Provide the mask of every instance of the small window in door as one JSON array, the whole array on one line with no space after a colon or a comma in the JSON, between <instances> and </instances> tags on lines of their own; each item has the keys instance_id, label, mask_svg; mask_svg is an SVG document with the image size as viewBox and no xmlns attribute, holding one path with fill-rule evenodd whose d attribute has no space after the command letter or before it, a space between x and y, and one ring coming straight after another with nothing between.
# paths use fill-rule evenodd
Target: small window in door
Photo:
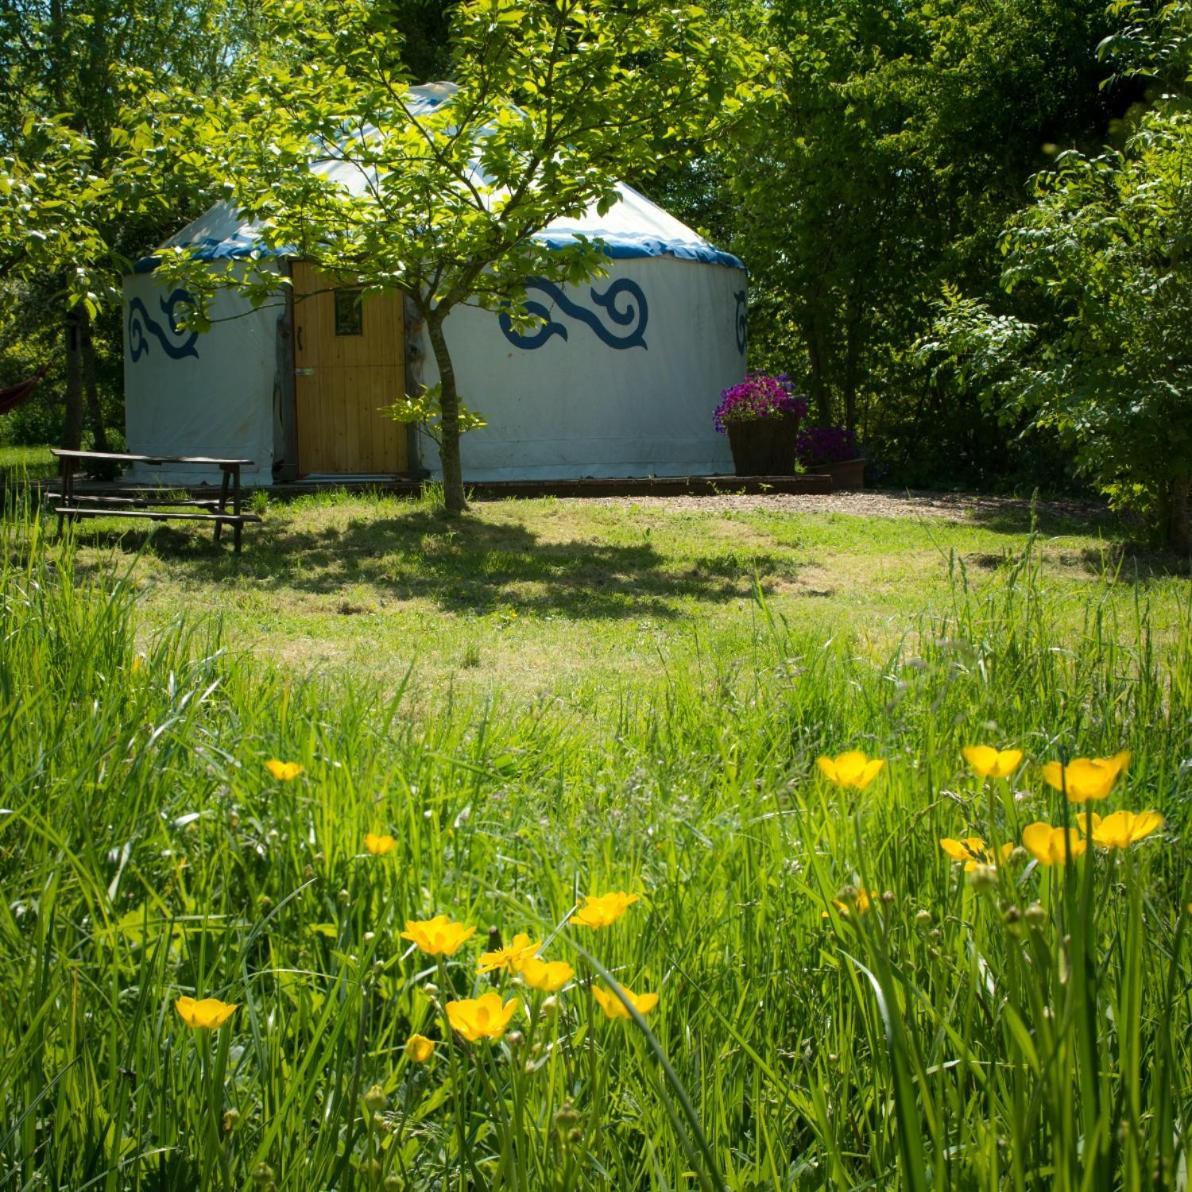
<instances>
[{"instance_id":1,"label":"small window in door","mask_svg":"<svg viewBox=\"0 0 1192 1192\"><path fill-rule=\"evenodd\" d=\"M360 289L335 289L334 294L335 336L357 336L363 334L363 295Z\"/></svg>"}]
</instances>

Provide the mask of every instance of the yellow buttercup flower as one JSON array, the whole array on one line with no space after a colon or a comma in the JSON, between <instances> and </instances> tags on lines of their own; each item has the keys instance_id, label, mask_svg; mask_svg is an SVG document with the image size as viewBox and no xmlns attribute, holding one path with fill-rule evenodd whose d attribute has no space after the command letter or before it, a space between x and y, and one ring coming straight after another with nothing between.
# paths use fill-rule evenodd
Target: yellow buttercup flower
<instances>
[{"instance_id":1,"label":"yellow buttercup flower","mask_svg":"<svg viewBox=\"0 0 1192 1192\"><path fill-rule=\"evenodd\" d=\"M886 764L884 759L869 759L863 751L855 750L842 753L833 758L828 756L817 757L817 765L823 775L838 786L861 790L869 785Z\"/></svg>"},{"instance_id":2,"label":"yellow buttercup flower","mask_svg":"<svg viewBox=\"0 0 1192 1192\"><path fill-rule=\"evenodd\" d=\"M265 766L276 781L291 781L303 772L304 768L301 764L294 762L287 762L276 759L271 759L265 762Z\"/></svg>"},{"instance_id":3,"label":"yellow buttercup flower","mask_svg":"<svg viewBox=\"0 0 1192 1192\"><path fill-rule=\"evenodd\" d=\"M393 836L386 834L380 834L366 833L363 840L364 847L370 854L380 856L386 855L394 850L397 842Z\"/></svg>"},{"instance_id":4,"label":"yellow buttercup flower","mask_svg":"<svg viewBox=\"0 0 1192 1192\"><path fill-rule=\"evenodd\" d=\"M409 1037L404 1046L404 1054L410 1062L420 1064L425 1063L431 1059L435 1049L435 1042L421 1034L414 1034Z\"/></svg>"},{"instance_id":5,"label":"yellow buttercup flower","mask_svg":"<svg viewBox=\"0 0 1192 1192\"><path fill-rule=\"evenodd\" d=\"M1136 814L1122 809L1094 822L1091 839L1100 847L1124 849L1163 827L1165 819L1154 809Z\"/></svg>"},{"instance_id":6,"label":"yellow buttercup flower","mask_svg":"<svg viewBox=\"0 0 1192 1192\"><path fill-rule=\"evenodd\" d=\"M1023 759L1023 751L1017 749L999 750L989 746L977 745L964 747L962 753L971 768L981 777L1007 778L1017 769Z\"/></svg>"},{"instance_id":7,"label":"yellow buttercup flower","mask_svg":"<svg viewBox=\"0 0 1192 1192\"><path fill-rule=\"evenodd\" d=\"M1024 827L1022 840L1024 846L1036 859L1042 865L1064 864L1070 857L1077 857L1086 853L1087 843L1073 829L1066 834L1064 829L1042 822L1034 822Z\"/></svg>"},{"instance_id":8,"label":"yellow buttercup flower","mask_svg":"<svg viewBox=\"0 0 1192 1192\"><path fill-rule=\"evenodd\" d=\"M993 865L1004 864L1011 854L1015 846L1012 842L1005 843L995 850L987 845L983 839L978 837L968 837L963 839L941 838L939 842L941 848L950 858L964 863L965 872L971 872L979 865Z\"/></svg>"},{"instance_id":9,"label":"yellow buttercup flower","mask_svg":"<svg viewBox=\"0 0 1192 1192\"><path fill-rule=\"evenodd\" d=\"M523 962L519 971L523 981L530 987L536 990L552 993L559 991L574 975L574 968L564 961L546 962L534 956Z\"/></svg>"},{"instance_id":10,"label":"yellow buttercup flower","mask_svg":"<svg viewBox=\"0 0 1192 1192\"><path fill-rule=\"evenodd\" d=\"M878 890L858 889L846 899L834 899L833 904L843 916L848 916L854 908L858 914L864 914L869 910L874 899L881 897ZM830 918L829 912L823 910L820 917L825 919Z\"/></svg>"},{"instance_id":11,"label":"yellow buttercup flower","mask_svg":"<svg viewBox=\"0 0 1192 1192\"><path fill-rule=\"evenodd\" d=\"M610 1019L629 1019L631 1014L619 998L610 990L593 986L592 992L606 1017ZM622 992L635 1009L643 1016L651 1012L658 1005L659 997L657 993L636 994L626 986L621 986Z\"/></svg>"},{"instance_id":12,"label":"yellow buttercup flower","mask_svg":"<svg viewBox=\"0 0 1192 1192\"><path fill-rule=\"evenodd\" d=\"M463 944L475 934L476 928L453 921L442 913L429 920L421 921L407 920L401 937L412 941L423 951L431 955L453 956Z\"/></svg>"},{"instance_id":13,"label":"yellow buttercup flower","mask_svg":"<svg viewBox=\"0 0 1192 1192\"><path fill-rule=\"evenodd\" d=\"M195 1029L214 1030L222 1026L238 1008L238 1004L229 1004L213 998L207 998L199 1000L185 996L177 998L175 1004L176 1010L187 1026Z\"/></svg>"},{"instance_id":14,"label":"yellow buttercup flower","mask_svg":"<svg viewBox=\"0 0 1192 1192\"><path fill-rule=\"evenodd\" d=\"M1063 768L1059 762L1048 762L1041 769L1046 782L1058 791L1066 789L1069 802L1081 802L1104 799L1109 795L1121 773L1126 769L1131 757L1130 751L1122 751L1110 758L1076 758Z\"/></svg>"},{"instance_id":15,"label":"yellow buttercup flower","mask_svg":"<svg viewBox=\"0 0 1192 1192\"><path fill-rule=\"evenodd\" d=\"M592 928L601 928L613 924L624 914L628 907L639 900L640 895L623 892L612 892L602 895L586 895L584 905L571 916L572 923Z\"/></svg>"},{"instance_id":16,"label":"yellow buttercup flower","mask_svg":"<svg viewBox=\"0 0 1192 1192\"><path fill-rule=\"evenodd\" d=\"M451 1027L469 1042L474 1042L482 1038L498 1039L504 1034L512 1017L520 1007L520 1000L515 998L502 1005L499 995L493 990L478 998L453 1001L447 1003L445 1008Z\"/></svg>"},{"instance_id":17,"label":"yellow buttercup flower","mask_svg":"<svg viewBox=\"0 0 1192 1192\"><path fill-rule=\"evenodd\" d=\"M483 953L478 960L478 969L482 974L502 970L514 973L521 971L523 963L535 957L541 945L541 941L531 941L527 933L517 933L509 946Z\"/></svg>"}]
</instances>

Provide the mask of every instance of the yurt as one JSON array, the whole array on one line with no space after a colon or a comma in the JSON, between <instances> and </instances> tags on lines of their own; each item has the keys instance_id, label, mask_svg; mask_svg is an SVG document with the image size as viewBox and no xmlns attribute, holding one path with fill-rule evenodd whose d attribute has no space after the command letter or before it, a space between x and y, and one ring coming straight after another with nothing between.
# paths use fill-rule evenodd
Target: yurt
<instances>
[{"instance_id":1,"label":"yurt","mask_svg":"<svg viewBox=\"0 0 1192 1192\"><path fill-rule=\"evenodd\" d=\"M557 247L579 233L602 240L609 259L607 276L566 288L531 280L527 295L543 322L530 332L520 331L499 314L470 306L455 309L444 324L461 395L487 424L462 438L464 481L532 480L721 474L732 470L727 441L712 425L719 391L744 377L746 346L746 272L741 260L716 248L632 188L621 185L619 201L603 217L593 208L580 220L559 220L544 229L540 239ZM138 454L251 458L243 473L246 484L438 474L437 447L424 434L387 419L380 408L436 379L433 354L413 309L400 293L367 296L321 277L305 262L282 255L274 263L293 283L257 310L232 289L221 289L211 310L212 328L201 335L178 327L177 307L188 295L158 284L152 256L139 263L124 285L126 430L129 450ZM168 245L197 245L199 257L226 265L257 247L256 231L228 204L219 204L174 236ZM196 464L146 470L145 479L193 485L215 478ZM412 89L428 110L451 97L450 83Z\"/></svg>"}]
</instances>

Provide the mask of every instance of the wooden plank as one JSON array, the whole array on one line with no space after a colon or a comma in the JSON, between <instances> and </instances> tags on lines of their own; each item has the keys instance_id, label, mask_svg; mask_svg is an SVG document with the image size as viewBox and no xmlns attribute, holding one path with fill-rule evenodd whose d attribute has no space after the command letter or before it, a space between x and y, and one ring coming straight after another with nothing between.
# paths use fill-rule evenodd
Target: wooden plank
<instances>
[{"instance_id":1,"label":"wooden plank","mask_svg":"<svg viewBox=\"0 0 1192 1192\"><path fill-rule=\"evenodd\" d=\"M66 503L87 503L97 505L110 505L136 507L190 507L215 508L219 507L219 500L215 498L209 499L168 499L162 498L90 494L74 492ZM46 494L49 501L62 500L62 496L51 492Z\"/></svg>"},{"instance_id":2,"label":"wooden plank","mask_svg":"<svg viewBox=\"0 0 1192 1192\"><path fill-rule=\"evenodd\" d=\"M201 513L161 512L121 509L107 509L99 507L80 507L73 505L55 507L54 513L74 518L81 517L103 517L148 519L162 521L168 520L215 521L232 523L258 522L262 519L257 515L249 513Z\"/></svg>"},{"instance_id":3,"label":"wooden plank","mask_svg":"<svg viewBox=\"0 0 1192 1192\"><path fill-rule=\"evenodd\" d=\"M252 466L254 461L250 459L225 458L198 456L160 456L126 453L94 452L87 451L51 448L51 454L59 458L85 460L144 463L154 465L168 463L190 463L229 466Z\"/></svg>"}]
</instances>

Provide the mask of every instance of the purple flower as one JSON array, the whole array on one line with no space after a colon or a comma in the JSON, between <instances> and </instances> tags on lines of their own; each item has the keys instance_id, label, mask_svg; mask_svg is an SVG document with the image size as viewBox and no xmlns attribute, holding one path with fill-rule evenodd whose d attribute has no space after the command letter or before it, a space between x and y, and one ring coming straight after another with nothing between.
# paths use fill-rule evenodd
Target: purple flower
<instances>
[{"instance_id":1,"label":"purple flower","mask_svg":"<svg viewBox=\"0 0 1192 1192\"><path fill-rule=\"evenodd\" d=\"M718 432L725 433L727 423L751 421L788 416L802 418L808 410L807 402L795 392L792 380L786 375L748 374L744 380L722 391L721 400L714 414L714 426Z\"/></svg>"},{"instance_id":2,"label":"purple flower","mask_svg":"<svg viewBox=\"0 0 1192 1192\"><path fill-rule=\"evenodd\" d=\"M801 429L796 440L796 460L805 467L857 458L857 447L854 433L841 426L814 426Z\"/></svg>"}]
</instances>

